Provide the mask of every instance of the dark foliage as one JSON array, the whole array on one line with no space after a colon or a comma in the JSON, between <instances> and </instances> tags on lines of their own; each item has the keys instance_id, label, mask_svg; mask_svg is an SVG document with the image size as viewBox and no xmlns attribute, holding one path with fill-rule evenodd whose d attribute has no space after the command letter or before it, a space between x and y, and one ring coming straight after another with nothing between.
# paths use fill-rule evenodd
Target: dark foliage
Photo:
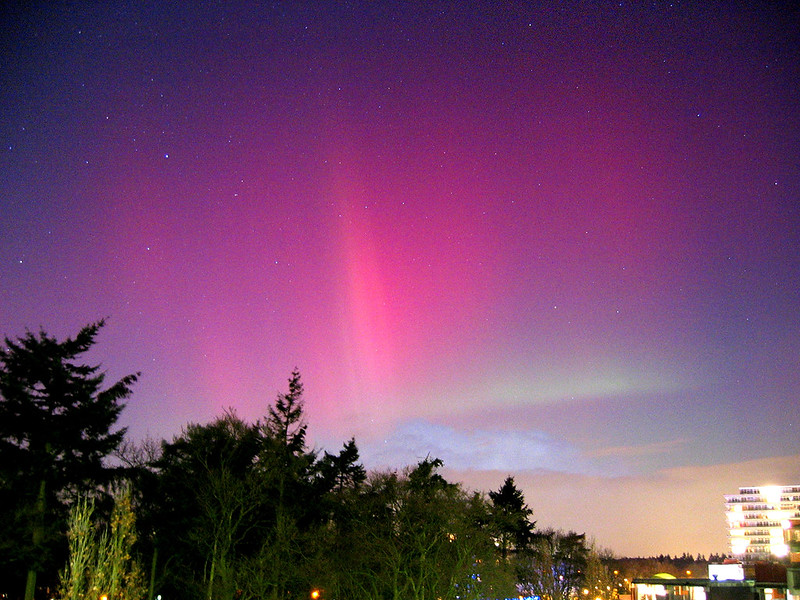
<instances>
[{"instance_id":1,"label":"dark foliage","mask_svg":"<svg viewBox=\"0 0 800 600\"><path fill-rule=\"evenodd\" d=\"M76 493L93 490L109 481L113 474L103 460L119 446L125 434L124 429L111 431L138 376L132 373L103 390L105 375L99 367L82 364L78 358L92 347L98 332L104 323L100 321L85 327L74 337L60 342L42 331L37 335L30 333L15 341L5 339L5 349L0 350L0 505L3 528L0 562L11 577L23 570L28 572L28 598L32 594L37 572L51 572L62 561L65 507Z\"/></svg>"},{"instance_id":2,"label":"dark foliage","mask_svg":"<svg viewBox=\"0 0 800 600\"><path fill-rule=\"evenodd\" d=\"M499 490L489 492L489 497L491 501L490 515L490 526L497 540L501 556L505 561L511 553L527 550L534 537L535 521L531 521L532 510L527 507L522 492L517 488L513 477L508 476Z\"/></svg>"}]
</instances>

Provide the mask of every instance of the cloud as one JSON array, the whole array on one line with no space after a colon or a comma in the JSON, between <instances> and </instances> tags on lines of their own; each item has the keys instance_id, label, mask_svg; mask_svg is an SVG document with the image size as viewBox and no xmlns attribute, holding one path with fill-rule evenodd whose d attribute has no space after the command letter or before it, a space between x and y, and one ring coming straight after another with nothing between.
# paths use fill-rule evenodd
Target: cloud
<instances>
[{"instance_id":1,"label":"cloud","mask_svg":"<svg viewBox=\"0 0 800 600\"><path fill-rule=\"evenodd\" d=\"M671 452L686 445L687 439L675 439L647 444L632 446L619 446L600 448L586 454L587 457L595 458L618 457L633 457L657 454L663 454Z\"/></svg>"},{"instance_id":2,"label":"cloud","mask_svg":"<svg viewBox=\"0 0 800 600\"><path fill-rule=\"evenodd\" d=\"M665 455L685 446L687 440L679 439L641 445L617 446L597 449L587 453L565 439L541 430L516 428L501 425L493 427L487 422L483 428L458 427L417 419L401 423L382 438L362 440L360 446L365 463L371 468L395 468L416 463L428 456L441 459L446 467L457 470L494 471L516 472L521 471L547 471L616 477L652 470L652 466L637 459L643 457Z\"/></svg>"},{"instance_id":3,"label":"cloud","mask_svg":"<svg viewBox=\"0 0 800 600\"><path fill-rule=\"evenodd\" d=\"M361 451L366 463L376 467L394 467L416 463L427 456L441 459L448 468L459 470L491 471L496 470L509 471L547 469L568 472L579 472L586 469L579 452L574 446L540 431L475 429L471 431L460 431L446 425L436 424L422 420L414 420L400 425L383 440L367 444Z\"/></svg>"}]
</instances>

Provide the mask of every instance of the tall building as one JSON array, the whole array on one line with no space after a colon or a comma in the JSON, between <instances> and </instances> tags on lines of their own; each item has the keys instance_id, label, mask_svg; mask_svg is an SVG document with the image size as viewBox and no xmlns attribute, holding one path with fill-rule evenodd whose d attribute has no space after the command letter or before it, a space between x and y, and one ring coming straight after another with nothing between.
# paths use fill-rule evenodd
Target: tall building
<instances>
[{"instance_id":1,"label":"tall building","mask_svg":"<svg viewBox=\"0 0 800 600\"><path fill-rule=\"evenodd\" d=\"M789 528L784 531L785 538L789 551L789 565L787 569L787 586L790 593L796 597L800 597L800 519L794 518L789 520Z\"/></svg>"},{"instance_id":2,"label":"tall building","mask_svg":"<svg viewBox=\"0 0 800 600\"><path fill-rule=\"evenodd\" d=\"M789 486L740 487L738 494L725 495L726 512L729 528L730 545L732 554L747 562L766 560L772 557L783 557L789 555L789 548L784 537L784 529L790 528L790 519L800 517L800 484Z\"/></svg>"}]
</instances>

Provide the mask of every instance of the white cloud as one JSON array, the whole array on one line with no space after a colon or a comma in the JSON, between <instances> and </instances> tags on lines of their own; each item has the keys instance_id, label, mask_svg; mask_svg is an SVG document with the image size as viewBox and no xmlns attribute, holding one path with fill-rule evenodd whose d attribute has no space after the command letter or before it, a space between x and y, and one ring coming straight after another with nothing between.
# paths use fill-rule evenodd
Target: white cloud
<instances>
[{"instance_id":1,"label":"white cloud","mask_svg":"<svg viewBox=\"0 0 800 600\"><path fill-rule=\"evenodd\" d=\"M451 427L420 420L415 420L401 425L383 440L370 443L362 448L362 455L369 466L384 467L396 467L415 463L427 456L442 459L447 468L459 470L497 470L510 471L547 469L568 472L581 472L587 468L578 451L574 446L552 437L541 431L476 429L471 431L460 431Z\"/></svg>"}]
</instances>

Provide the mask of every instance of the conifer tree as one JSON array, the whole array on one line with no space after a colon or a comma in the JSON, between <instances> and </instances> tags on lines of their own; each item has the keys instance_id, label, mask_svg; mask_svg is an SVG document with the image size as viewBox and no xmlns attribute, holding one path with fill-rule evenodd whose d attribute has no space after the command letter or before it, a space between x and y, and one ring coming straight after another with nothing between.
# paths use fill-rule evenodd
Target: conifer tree
<instances>
[{"instance_id":1,"label":"conifer tree","mask_svg":"<svg viewBox=\"0 0 800 600\"><path fill-rule=\"evenodd\" d=\"M532 510L527 507L522 491L517 488L513 477L508 476L499 490L489 492L489 497L491 501L491 515L490 526L494 533L497 545L502 559L506 560L511 554L526 549L530 544L534 536L535 521L530 520Z\"/></svg>"},{"instance_id":2,"label":"conifer tree","mask_svg":"<svg viewBox=\"0 0 800 600\"><path fill-rule=\"evenodd\" d=\"M124 429L112 431L138 374L129 375L103 390L105 375L99 367L81 364L78 357L90 349L99 330L105 324L103 320L82 328L75 337L60 342L42 331L37 335L29 333L15 341L5 338L5 348L0 349L0 491L3 520L9 523L10 543L6 541L8 556L2 556L27 572L25 599L32 600L38 573L52 561L52 544L62 534L54 517L65 494L91 488L107 479L108 473L102 460L118 447L125 433Z\"/></svg>"}]
</instances>

